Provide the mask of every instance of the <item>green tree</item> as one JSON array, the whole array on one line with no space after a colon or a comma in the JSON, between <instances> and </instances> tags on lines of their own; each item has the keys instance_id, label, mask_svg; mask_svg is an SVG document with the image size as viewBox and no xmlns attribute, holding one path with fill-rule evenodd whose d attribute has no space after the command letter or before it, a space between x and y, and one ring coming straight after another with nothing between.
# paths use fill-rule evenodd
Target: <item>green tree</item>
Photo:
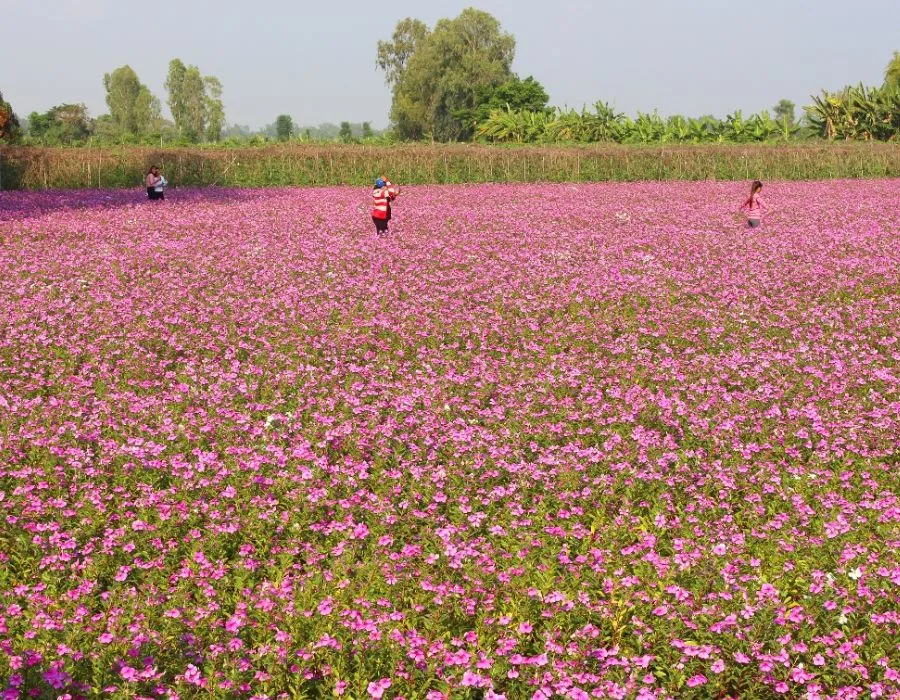
<instances>
[{"instance_id":1,"label":"green tree","mask_svg":"<svg viewBox=\"0 0 900 700\"><path fill-rule=\"evenodd\" d=\"M168 93L168 105L177 129L180 135L186 124L186 100L184 87L186 67L182 61L176 58L170 61L165 86Z\"/></svg>"},{"instance_id":2,"label":"green tree","mask_svg":"<svg viewBox=\"0 0 900 700\"><path fill-rule=\"evenodd\" d=\"M361 137L364 139L371 139L374 135L370 122L363 122L361 128Z\"/></svg>"},{"instance_id":3,"label":"green tree","mask_svg":"<svg viewBox=\"0 0 900 700\"><path fill-rule=\"evenodd\" d=\"M214 141L219 139L224 128L225 116L221 98L222 86L219 80L212 76L203 77L196 66L187 66L178 58L171 60L165 86L169 95L168 102L179 137L191 142L198 142L205 139Z\"/></svg>"},{"instance_id":4,"label":"green tree","mask_svg":"<svg viewBox=\"0 0 900 700\"><path fill-rule=\"evenodd\" d=\"M10 104L4 100L2 93L0 91L0 141L12 142L17 140L20 136L21 128L18 118Z\"/></svg>"},{"instance_id":5,"label":"green tree","mask_svg":"<svg viewBox=\"0 0 900 700\"><path fill-rule=\"evenodd\" d=\"M188 66L184 74L183 86L184 104L184 112L183 123L179 128L188 140L192 142L199 142L205 133L206 119L206 103L203 79L199 69L195 66Z\"/></svg>"},{"instance_id":6,"label":"green tree","mask_svg":"<svg viewBox=\"0 0 900 700\"><path fill-rule=\"evenodd\" d=\"M204 94L204 111L206 138L209 141L215 142L220 140L225 121L224 105L221 98L223 90L220 80L213 76L205 76L203 80Z\"/></svg>"},{"instance_id":7,"label":"green tree","mask_svg":"<svg viewBox=\"0 0 900 700\"><path fill-rule=\"evenodd\" d=\"M476 105L474 109L461 109L456 115L463 127L461 137L465 139L471 138L480 124L488 120L492 112L502 112L506 111L536 113L544 113L547 117L554 112L548 108L549 96L543 86L531 76L524 79L514 76L509 80L497 87L480 87L476 92L475 99Z\"/></svg>"},{"instance_id":8,"label":"green tree","mask_svg":"<svg viewBox=\"0 0 900 700\"><path fill-rule=\"evenodd\" d=\"M426 24L420 20L412 18L407 18L398 22L390 41L378 41L377 46L376 66L385 72L385 78L388 85L394 88L400 81L410 60L420 45L430 33Z\"/></svg>"},{"instance_id":9,"label":"green tree","mask_svg":"<svg viewBox=\"0 0 900 700\"><path fill-rule=\"evenodd\" d=\"M160 104L147 87L140 82L136 73L130 66L125 65L104 76L103 82L107 93L106 100L114 126L120 133L138 136L149 132L155 120L160 118Z\"/></svg>"},{"instance_id":10,"label":"green tree","mask_svg":"<svg viewBox=\"0 0 900 700\"><path fill-rule=\"evenodd\" d=\"M29 136L33 139L49 145L69 145L83 142L92 135L93 125L84 104L62 104L54 107L44 113L33 112L29 116Z\"/></svg>"},{"instance_id":11,"label":"green tree","mask_svg":"<svg viewBox=\"0 0 900 700\"><path fill-rule=\"evenodd\" d=\"M787 99L781 99L773 108L774 120L782 124L793 125L795 121L795 103Z\"/></svg>"},{"instance_id":12,"label":"green tree","mask_svg":"<svg viewBox=\"0 0 900 700\"><path fill-rule=\"evenodd\" d=\"M886 68L885 73L884 88L895 89L900 90L900 52L895 51L891 60Z\"/></svg>"},{"instance_id":13,"label":"green tree","mask_svg":"<svg viewBox=\"0 0 900 700\"><path fill-rule=\"evenodd\" d=\"M342 142L348 143L353 140L353 135L351 123L347 121L343 121L340 125L339 137Z\"/></svg>"},{"instance_id":14,"label":"green tree","mask_svg":"<svg viewBox=\"0 0 900 700\"><path fill-rule=\"evenodd\" d=\"M511 67L515 51L515 40L510 34L503 32L499 23L491 14L468 7L455 19L440 19L431 32L419 20L407 19L399 23L391 41L379 43L376 63L385 73L386 81L393 89L391 116L395 130L401 139L420 139L427 136L440 141L458 140L471 130L471 125L463 123L461 117L477 106L479 94L484 90L497 88L512 78Z\"/></svg>"},{"instance_id":15,"label":"green tree","mask_svg":"<svg viewBox=\"0 0 900 700\"><path fill-rule=\"evenodd\" d=\"M292 119L289 115L283 114L277 117L275 125L276 125L276 130L277 138L282 141L288 141L292 136L294 131L294 127Z\"/></svg>"}]
</instances>

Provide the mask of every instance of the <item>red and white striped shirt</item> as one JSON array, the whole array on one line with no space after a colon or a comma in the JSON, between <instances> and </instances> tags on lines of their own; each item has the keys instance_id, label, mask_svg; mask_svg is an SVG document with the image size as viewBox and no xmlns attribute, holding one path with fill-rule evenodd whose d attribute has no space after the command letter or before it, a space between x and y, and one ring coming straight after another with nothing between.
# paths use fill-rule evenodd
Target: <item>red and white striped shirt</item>
<instances>
[{"instance_id":1,"label":"red and white striped shirt","mask_svg":"<svg viewBox=\"0 0 900 700\"><path fill-rule=\"evenodd\" d=\"M397 197L397 190L389 181L385 181L384 187L373 189L373 202L372 217L380 219L389 219L391 215L391 207L390 202Z\"/></svg>"}]
</instances>

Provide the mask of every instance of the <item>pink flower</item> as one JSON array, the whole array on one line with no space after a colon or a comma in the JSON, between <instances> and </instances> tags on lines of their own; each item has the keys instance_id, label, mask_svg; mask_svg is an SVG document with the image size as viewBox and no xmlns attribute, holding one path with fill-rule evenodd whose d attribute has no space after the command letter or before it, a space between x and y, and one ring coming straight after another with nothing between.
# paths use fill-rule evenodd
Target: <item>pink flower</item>
<instances>
[{"instance_id":1,"label":"pink flower","mask_svg":"<svg viewBox=\"0 0 900 700\"><path fill-rule=\"evenodd\" d=\"M370 682L367 687L367 691L370 697L379 700L387 689L391 686L391 680L388 678L383 678L378 681Z\"/></svg>"},{"instance_id":2,"label":"pink flower","mask_svg":"<svg viewBox=\"0 0 900 700\"><path fill-rule=\"evenodd\" d=\"M66 686L70 682L71 678L68 674L63 671L61 664L54 664L48 671L44 672L42 676L45 682L55 689L60 689Z\"/></svg>"},{"instance_id":3,"label":"pink flower","mask_svg":"<svg viewBox=\"0 0 900 700\"><path fill-rule=\"evenodd\" d=\"M696 687L704 685L708 682L707 678L701 674L697 674L692 676L688 679L686 683L688 687Z\"/></svg>"},{"instance_id":4,"label":"pink flower","mask_svg":"<svg viewBox=\"0 0 900 700\"><path fill-rule=\"evenodd\" d=\"M486 678L467 670L464 673L460 684L464 687L483 687L486 683Z\"/></svg>"},{"instance_id":5,"label":"pink flower","mask_svg":"<svg viewBox=\"0 0 900 700\"><path fill-rule=\"evenodd\" d=\"M5 694L175 696L275 697L291 686L319 685L350 694L432 693L432 700L461 693L548 697L661 698L676 695L675 675L699 684L682 695L716 695L726 674L780 697L888 697L899 680L892 655L898 613L888 603L900 582L896 556L871 534L898 520L893 455L900 431L897 230L900 179L767 183L774 205L763 230L733 231L725 215L746 185L728 181L414 186L399 199L391 238L367 236L366 192L354 188L180 189L157 209L139 205L132 190L0 192L0 526L14 535L0 547L0 566L13 572L0 596L0 690ZM496 152L481 166L451 152L435 169L448 177L562 177L565 153ZM309 177L350 167L354 154L286 153L259 153L258 173ZM97 181L96 149L13 163L28 184L62 176ZM186 178L247 168L224 152L183 153L175 169ZM103 156L103 178L129 171L127 150ZM584 152L582 178L604 169L603 154ZM93 685L89 665L96 655L110 678ZM613 646L606 627L618 619L627 643ZM421 150L417 172L443 157ZM341 683L352 655L357 686Z\"/></svg>"},{"instance_id":6,"label":"pink flower","mask_svg":"<svg viewBox=\"0 0 900 700\"><path fill-rule=\"evenodd\" d=\"M203 682L202 676L199 669L192 664L189 663L184 674L184 679L188 684L202 686Z\"/></svg>"}]
</instances>

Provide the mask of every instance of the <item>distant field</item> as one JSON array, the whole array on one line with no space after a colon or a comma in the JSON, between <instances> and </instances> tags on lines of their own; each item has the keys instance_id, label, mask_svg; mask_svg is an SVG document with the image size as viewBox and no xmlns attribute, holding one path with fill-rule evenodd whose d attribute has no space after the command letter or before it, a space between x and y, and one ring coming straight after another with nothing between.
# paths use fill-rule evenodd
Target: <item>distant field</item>
<instances>
[{"instance_id":1,"label":"distant field","mask_svg":"<svg viewBox=\"0 0 900 700\"><path fill-rule=\"evenodd\" d=\"M172 183L183 186L217 185L253 187L299 185L368 185L378 173L386 172L397 181L409 184L447 184L538 181L565 182L672 180L739 180L756 179L799 180L900 177L900 143L817 143L800 145L748 145L553 147L497 147L470 145L444 146L403 145L391 147L349 146L277 146L262 148L235 148L158 149L142 147L102 148L0 148L0 183L3 189L41 189L131 187L138 185L150 164L160 164Z\"/></svg>"},{"instance_id":2,"label":"distant field","mask_svg":"<svg viewBox=\"0 0 900 700\"><path fill-rule=\"evenodd\" d=\"M735 210L746 194L744 183L648 183L408 187L398 201L391 236L375 238L365 188L180 189L159 205L123 190L4 194L0 213L0 692L3 698L382 698L391 700L653 698L896 698L900 692L900 506L897 481L900 373L900 180L776 183L764 190L770 210L761 229L750 231Z\"/></svg>"}]
</instances>

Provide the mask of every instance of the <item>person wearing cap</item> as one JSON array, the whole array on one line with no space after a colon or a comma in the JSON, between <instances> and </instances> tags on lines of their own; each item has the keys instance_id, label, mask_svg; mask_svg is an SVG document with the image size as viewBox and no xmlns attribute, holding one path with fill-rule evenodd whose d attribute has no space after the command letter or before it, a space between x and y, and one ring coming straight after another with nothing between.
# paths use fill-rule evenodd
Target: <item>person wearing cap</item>
<instances>
[{"instance_id":1,"label":"person wearing cap","mask_svg":"<svg viewBox=\"0 0 900 700\"><path fill-rule=\"evenodd\" d=\"M399 193L399 188L395 188L389 180L385 176L380 176L375 182L373 193L373 200L372 219L375 225L377 235L388 232L388 224L391 218L391 202L396 198Z\"/></svg>"}]
</instances>

